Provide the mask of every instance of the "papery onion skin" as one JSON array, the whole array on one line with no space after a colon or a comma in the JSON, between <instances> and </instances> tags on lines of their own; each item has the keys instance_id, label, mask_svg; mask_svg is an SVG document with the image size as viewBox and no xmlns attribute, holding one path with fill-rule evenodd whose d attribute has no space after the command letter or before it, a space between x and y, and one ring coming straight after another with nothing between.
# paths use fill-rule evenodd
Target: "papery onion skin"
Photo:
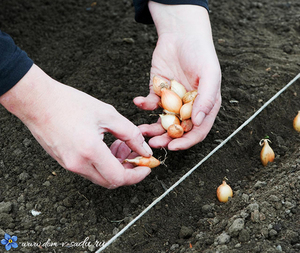
<instances>
[{"instance_id":1,"label":"papery onion skin","mask_svg":"<svg viewBox=\"0 0 300 253\"><path fill-rule=\"evenodd\" d=\"M293 128L298 132L300 132L300 111L298 111L298 113L294 119L293 122Z\"/></svg>"},{"instance_id":2,"label":"papery onion skin","mask_svg":"<svg viewBox=\"0 0 300 253\"><path fill-rule=\"evenodd\" d=\"M168 135L172 138L178 138L182 137L182 136L184 133L184 131L182 127L180 127L182 126L178 124L174 124L170 126L167 131Z\"/></svg>"},{"instance_id":3,"label":"papery onion skin","mask_svg":"<svg viewBox=\"0 0 300 253\"><path fill-rule=\"evenodd\" d=\"M186 103L193 102L197 96L197 90L192 90L194 91L189 91L183 96L182 100L184 104Z\"/></svg>"},{"instance_id":4,"label":"papery onion skin","mask_svg":"<svg viewBox=\"0 0 300 253\"><path fill-rule=\"evenodd\" d=\"M228 201L229 197L232 197L233 196L233 192L231 188L226 182L225 180L224 180L221 185L217 188L217 197L220 202L225 203Z\"/></svg>"},{"instance_id":5,"label":"papery onion skin","mask_svg":"<svg viewBox=\"0 0 300 253\"><path fill-rule=\"evenodd\" d=\"M273 150L270 146L268 142L269 142L269 139L264 139L260 142L263 142L259 145L263 145L263 147L260 154L260 158L263 165L264 166L268 166L266 165L270 162L273 162L275 157L275 154Z\"/></svg>"},{"instance_id":6,"label":"papery onion skin","mask_svg":"<svg viewBox=\"0 0 300 253\"><path fill-rule=\"evenodd\" d=\"M181 125L184 131L184 132L188 132L193 128L193 124L191 119L185 119L187 120L183 120L180 125Z\"/></svg>"},{"instance_id":7,"label":"papery onion skin","mask_svg":"<svg viewBox=\"0 0 300 253\"><path fill-rule=\"evenodd\" d=\"M161 89L163 88L167 88L171 87L167 84L167 82L161 78L157 76L154 76L153 79L153 91L154 91L156 95L161 96Z\"/></svg>"},{"instance_id":8,"label":"papery onion skin","mask_svg":"<svg viewBox=\"0 0 300 253\"><path fill-rule=\"evenodd\" d=\"M154 168L160 165L162 163L159 160L154 157L153 156L149 157L138 156L133 159L125 159L124 162L128 162L136 166L145 166L150 168Z\"/></svg>"},{"instance_id":9,"label":"papery onion skin","mask_svg":"<svg viewBox=\"0 0 300 253\"><path fill-rule=\"evenodd\" d=\"M190 103L183 104L180 110L180 119L183 120L191 118L192 112L192 102L188 102Z\"/></svg>"},{"instance_id":10,"label":"papery onion skin","mask_svg":"<svg viewBox=\"0 0 300 253\"><path fill-rule=\"evenodd\" d=\"M180 83L173 79L173 80L170 81L171 90L173 91L182 99L183 97L186 93L187 92L185 87Z\"/></svg>"},{"instance_id":11,"label":"papery onion skin","mask_svg":"<svg viewBox=\"0 0 300 253\"><path fill-rule=\"evenodd\" d=\"M182 105L182 101L181 99L176 93L169 89L163 88L161 91L161 103L163 108L170 112L176 113L178 114L180 113L180 109Z\"/></svg>"},{"instance_id":12,"label":"papery onion skin","mask_svg":"<svg viewBox=\"0 0 300 253\"><path fill-rule=\"evenodd\" d=\"M175 124L180 124L180 121L178 117L173 114L160 114L161 122L162 127L167 131L170 125Z\"/></svg>"}]
</instances>

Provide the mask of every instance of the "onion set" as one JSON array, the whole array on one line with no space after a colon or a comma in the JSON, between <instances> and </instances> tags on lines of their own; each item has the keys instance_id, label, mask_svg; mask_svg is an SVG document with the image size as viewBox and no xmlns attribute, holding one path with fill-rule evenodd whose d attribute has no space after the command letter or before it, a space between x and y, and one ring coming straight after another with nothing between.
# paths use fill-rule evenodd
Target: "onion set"
<instances>
[{"instance_id":1,"label":"onion set","mask_svg":"<svg viewBox=\"0 0 300 253\"><path fill-rule=\"evenodd\" d=\"M263 147L260 154L260 158L263 165L264 166L266 166L269 162L273 162L275 157L275 154L272 148L270 147L269 142L272 142L268 139L262 139L259 144L261 145L259 146L263 146Z\"/></svg>"},{"instance_id":2,"label":"onion set","mask_svg":"<svg viewBox=\"0 0 300 253\"><path fill-rule=\"evenodd\" d=\"M170 81L171 90L173 91L182 99L186 93L187 92L184 86L180 83L173 79L173 80Z\"/></svg>"},{"instance_id":3,"label":"onion set","mask_svg":"<svg viewBox=\"0 0 300 253\"><path fill-rule=\"evenodd\" d=\"M191 90L193 91L189 91L183 96L182 101L183 99L183 103L187 103L192 102L194 101L197 95L197 90Z\"/></svg>"},{"instance_id":4,"label":"onion set","mask_svg":"<svg viewBox=\"0 0 300 253\"><path fill-rule=\"evenodd\" d=\"M133 159L125 159L124 162L127 162L132 164L136 166L145 166L150 168L154 168L160 165L161 163L161 161L160 161L154 157L153 156L149 157L138 156Z\"/></svg>"},{"instance_id":5,"label":"onion set","mask_svg":"<svg viewBox=\"0 0 300 253\"><path fill-rule=\"evenodd\" d=\"M166 131L167 131L170 126L174 124L180 124L180 120L179 119L176 115L172 114L161 114L159 115L161 119L161 124Z\"/></svg>"},{"instance_id":6,"label":"onion set","mask_svg":"<svg viewBox=\"0 0 300 253\"><path fill-rule=\"evenodd\" d=\"M167 166L165 163L166 158L167 160L167 152L164 148L165 152L165 156L163 160L160 160L154 157L155 156L146 157L142 156L138 156L132 159L126 159L122 162L125 163L130 163L135 166L145 166L151 168L151 169L156 167L162 164L163 165Z\"/></svg>"},{"instance_id":7,"label":"onion set","mask_svg":"<svg viewBox=\"0 0 300 253\"><path fill-rule=\"evenodd\" d=\"M165 88L161 89L161 104L163 108L170 112L172 112L178 114L180 113L180 110L182 106L182 99L173 91L169 89Z\"/></svg>"},{"instance_id":8,"label":"onion set","mask_svg":"<svg viewBox=\"0 0 300 253\"><path fill-rule=\"evenodd\" d=\"M180 118L181 120L185 120L191 118L192 110L192 102L188 102L190 103L183 104L180 110Z\"/></svg>"},{"instance_id":9,"label":"onion set","mask_svg":"<svg viewBox=\"0 0 300 253\"><path fill-rule=\"evenodd\" d=\"M227 202L229 198L233 196L233 192L230 186L226 183L225 178L222 183L217 189L217 197L219 201L225 203Z\"/></svg>"},{"instance_id":10,"label":"onion set","mask_svg":"<svg viewBox=\"0 0 300 253\"><path fill-rule=\"evenodd\" d=\"M298 111L298 113L294 119L293 122L293 128L298 132L300 132L300 111Z\"/></svg>"},{"instance_id":11,"label":"onion set","mask_svg":"<svg viewBox=\"0 0 300 253\"><path fill-rule=\"evenodd\" d=\"M181 125L177 124L172 124L167 130L168 135L172 138L180 138L184 133L184 131Z\"/></svg>"},{"instance_id":12,"label":"onion set","mask_svg":"<svg viewBox=\"0 0 300 253\"><path fill-rule=\"evenodd\" d=\"M169 85L161 78L157 76L154 76L153 79L153 89L156 95L161 96L161 89L164 88L169 88Z\"/></svg>"},{"instance_id":13,"label":"onion set","mask_svg":"<svg viewBox=\"0 0 300 253\"><path fill-rule=\"evenodd\" d=\"M180 124L184 131L184 132L188 132L192 129L193 125L192 120L190 119L186 119L182 121L181 124Z\"/></svg>"}]
</instances>

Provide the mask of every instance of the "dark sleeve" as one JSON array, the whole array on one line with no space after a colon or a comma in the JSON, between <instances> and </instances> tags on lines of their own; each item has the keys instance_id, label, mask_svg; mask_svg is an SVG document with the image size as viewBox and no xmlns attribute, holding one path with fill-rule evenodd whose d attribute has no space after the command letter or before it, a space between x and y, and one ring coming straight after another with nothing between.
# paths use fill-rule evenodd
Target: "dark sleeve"
<instances>
[{"instance_id":1,"label":"dark sleeve","mask_svg":"<svg viewBox=\"0 0 300 253\"><path fill-rule=\"evenodd\" d=\"M14 86L29 70L33 64L33 61L28 57L26 53L16 46L13 40L9 35L5 33L0 30L0 96L2 95Z\"/></svg>"},{"instance_id":2,"label":"dark sleeve","mask_svg":"<svg viewBox=\"0 0 300 253\"><path fill-rule=\"evenodd\" d=\"M133 2L135 9L135 20L140 23L149 24L153 24L153 21L150 12L148 8L148 1L150 0L133 0ZM152 1L164 4L172 5L187 4L196 5L201 6L209 10L208 5L208 0L152 0Z\"/></svg>"}]
</instances>

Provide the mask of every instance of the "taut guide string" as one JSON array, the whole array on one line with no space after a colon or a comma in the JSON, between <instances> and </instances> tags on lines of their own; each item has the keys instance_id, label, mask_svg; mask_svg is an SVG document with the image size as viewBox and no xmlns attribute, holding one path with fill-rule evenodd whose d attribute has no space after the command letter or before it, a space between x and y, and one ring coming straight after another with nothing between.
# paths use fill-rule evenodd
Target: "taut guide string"
<instances>
[{"instance_id":1,"label":"taut guide string","mask_svg":"<svg viewBox=\"0 0 300 253\"><path fill-rule=\"evenodd\" d=\"M137 216L131 221L121 230L108 241L100 248L96 251L96 253L100 253L101 252L111 244L119 237L130 227L137 221L145 214L154 206L159 202L182 182L191 174L202 164L217 151L222 147L234 136L242 129L248 124L263 110L280 95L289 87L300 77L300 72L298 75L293 78L290 82L279 91L271 98L257 111L230 135L222 142L197 164L184 175L168 189L160 196L156 199Z\"/></svg>"}]
</instances>

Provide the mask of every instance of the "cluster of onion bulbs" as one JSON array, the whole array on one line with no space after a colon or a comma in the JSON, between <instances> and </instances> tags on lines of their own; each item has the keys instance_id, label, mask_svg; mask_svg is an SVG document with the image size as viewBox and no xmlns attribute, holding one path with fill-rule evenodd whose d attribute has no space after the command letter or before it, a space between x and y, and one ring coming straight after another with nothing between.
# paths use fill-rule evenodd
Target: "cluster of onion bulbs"
<instances>
[{"instance_id":1,"label":"cluster of onion bulbs","mask_svg":"<svg viewBox=\"0 0 300 253\"><path fill-rule=\"evenodd\" d=\"M153 89L156 95L158 95L161 99L159 105L164 109L162 114L159 115L161 120L161 124L171 138L178 138L182 136L185 132L188 132L192 129L193 125L191 118L193 103L197 95L197 90L187 91L185 87L180 83L175 80L171 80L169 83L157 76L154 76L153 81Z\"/></svg>"}]
</instances>

